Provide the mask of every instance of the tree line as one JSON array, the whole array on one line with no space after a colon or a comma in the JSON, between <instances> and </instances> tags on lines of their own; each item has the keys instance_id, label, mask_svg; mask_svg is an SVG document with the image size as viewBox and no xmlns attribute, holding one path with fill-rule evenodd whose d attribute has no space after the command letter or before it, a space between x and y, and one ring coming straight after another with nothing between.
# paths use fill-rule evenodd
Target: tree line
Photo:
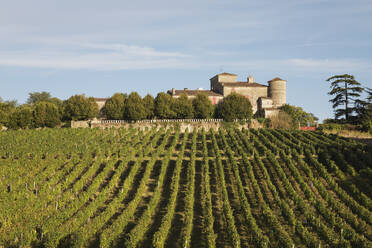
<instances>
[{"instance_id":1,"label":"tree line","mask_svg":"<svg viewBox=\"0 0 372 248\"><path fill-rule=\"evenodd\" d=\"M200 119L221 118L227 121L231 121L235 119L252 119L252 106L248 99L241 95L235 93L228 95L219 105L213 105L206 94L200 93L196 95L193 99L189 99L185 94L175 98L168 94L163 92L158 93L155 98L149 94L142 98L137 92L133 92L128 95L121 93L116 93L106 101L101 113L95 99L84 95L75 95L63 101L55 97L53 97L47 92L34 92L29 94L26 104L17 105L16 101L2 101L0 98L0 126L4 126L11 129L20 129L47 127L55 127L63 125L63 123L73 120L87 120L97 117L101 117L109 119L134 121L146 119L189 119L196 118Z\"/></svg>"}]
</instances>

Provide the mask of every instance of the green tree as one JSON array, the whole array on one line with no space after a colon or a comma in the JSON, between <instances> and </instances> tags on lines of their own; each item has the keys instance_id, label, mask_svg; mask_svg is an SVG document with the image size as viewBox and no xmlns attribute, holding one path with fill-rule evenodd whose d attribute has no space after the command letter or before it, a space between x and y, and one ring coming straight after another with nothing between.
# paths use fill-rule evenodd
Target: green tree
<instances>
[{"instance_id":1,"label":"green tree","mask_svg":"<svg viewBox=\"0 0 372 248\"><path fill-rule=\"evenodd\" d=\"M0 102L0 124L7 127L9 126L9 123L11 115L15 110L17 105L17 101L14 100L10 101Z\"/></svg>"},{"instance_id":2,"label":"green tree","mask_svg":"<svg viewBox=\"0 0 372 248\"><path fill-rule=\"evenodd\" d=\"M104 112L106 116L107 119L119 120L124 118L124 117L125 95L121 93L115 93L111 98L106 101L104 108Z\"/></svg>"},{"instance_id":3,"label":"green tree","mask_svg":"<svg viewBox=\"0 0 372 248\"><path fill-rule=\"evenodd\" d=\"M207 119L213 117L214 107L212 103L209 99L207 95L203 93L198 93L192 102L194 111L195 118L203 119Z\"/></svg>"},{"instance_id":4,"label":"green tree","mask_svg":"<svg viewBox=\"0 0 372 248\"><path fill-rule=\"evenodd\" d=\"M63 103L63 116L65 120L86 120L92 118L97 117L99 113L98 105L96 103L94 98L92 97L88 98L83 95L76 95L72 96L67 100Z\"/></svg>"},{"instance_id":5,"label":"green tree","mask_svg":"<svg viewBox=\"0 0 372 248\"><path fill-rule=\"evenodd\" d=\"M33 111L31 107L27 105L22 105L18 107L17 107L15 111L11 114L9 122L9 128L16 129L23 128L21 129L30 128L33 126Z\"/></svg>"},{"instance_id":6,"label":"green tree","mask_svg":"<svg viewBox=\"0 0 372 248\"><path fill-rule=\"evenodd\" d=\"M367 131L372 133L372 89L366 88L365 91L368 95L365 101L362 103L358 112L359 112L359 123L361 124L364 131Z\"/></svg>"},{"instance_id":7,"label":"green tree","mask_svg":"<svg viewBox=\"0 0 372 248\"><path fill-rule=\"evenodd\" d=\"M329 95L334 97L329 101L333 104L332 106L334 110L335 116L336 120L337 119L344 116L346 121L348 122L353 114L357 110L357 106L360 100L360 95L363 91L363 89L358 81L356 81L353 75L343 74L345 75L336 75L331 77L326 80L327 82L331 83Z\"/></svg>"},{"instance_id":8,"label":"green tree","mask_svg":"<svg viewBox=\"0 0 372 248\"><path fill-rule=\"evenodd\" d=\"M140 95L136 92L131 92L125 102L124 113L124 115L125 119L129 120L133 120L135 121L145 119L147 113L144 106L143 101Z\"/></svg>"},{"instance_id":9,"label":"green tree","mask_svg":"<svg viewBox=\"0 0 372 248\"><path fill-rule=\"evenodd\" d=\"M60 124L61 122L60 114L58 108L54 103L46 102L40 102L35 105L33 112L33 116L35 125L35 127L54 127Z\"/></svg>"},{"instance_id":10,"label":"green tree","mask_svg":"<svg viewBox=\"0 0 372 248\"><path fill-rule=\"evenodd\" d=\"M186 94L182 94L182 95L175 99L174 100L172 105L172 109L175 114L175 118L180 119L190 119L194 117L192 101L190 100Z\"/></svg>"},{"instance_id":11,"label":"green tree","mask_svg":"<svg viewBox=\"0 0 372 248\"><path fill-rule=\"evenodd\" d=\"M175 117L175 114L172 109L173 100L172 96L166 93L162 92L159 92L155 99L155 116L161 119L171 119Z\"/></svg>"},{"instance_id":12,"label":"green tree","mask_svg":"<svg viewBox=\"0 0 372 248\"><path fill-rule=\"evenodd\" d=\"M218 109L218 116L222 118L227 121L232 121L235 119L251 119L252 117L252 106L249 100L243 96L239 94L235 93L232 93L229 95L219 104Z\"/></svg>"},{"instance_id":13,"label":"green tree","mask_svg":"<svg viewBox=\"0 0 372 248\"><path fill-rule=\"evenodd\" d=\"M146 118L149 119L153 119L155 115L154 110L155 112L155 100L152 95L148 94L143 98L143 102L146 112Z\"/></svg>"},{"instance_id":14,"label":"green tree","mask_svg":"<svg viewBox=\"0 0 372 248\"><path fill-rule=\"evenodd\" d=\"M308 122L310 125L314 125L315 121L316 121L319 119L313 115L315 114L305 112L301 107L293 106L295 105L284 104L284 105L280 107L280 110L286 113L291 117L292 121L292 125L295 129L297 127L300 122L301 127L302 126L307 126Z\"/></svg>"},{"instance_id":15,"label":"green tree","mask_svg":"<svg viewBox=\"0 0 372 248\"><path fill-rule=\"evenodd\" d=\"M41 92L35 92L29 93L29 96L27 100L27 104L29 104L33 105L39 102L43 101L50 102L56 104L56 106L60 108L62 105L62 101L59 99L55 97L51 97L51 94L48 92L43 91Z\"/></svg>"},{"instance_id":16,"label":"green tree","mask_svg":"<svg viewBox=\"0 0 372 248\"><path fill-rule=\"evenodd\" d=\"M43 91L41 92L35 92L29 93L29 96L27 100L27 104L35 104L42 101L49 101L51 98L51 94L48 92Z\"/></svg>"}]
</instances>

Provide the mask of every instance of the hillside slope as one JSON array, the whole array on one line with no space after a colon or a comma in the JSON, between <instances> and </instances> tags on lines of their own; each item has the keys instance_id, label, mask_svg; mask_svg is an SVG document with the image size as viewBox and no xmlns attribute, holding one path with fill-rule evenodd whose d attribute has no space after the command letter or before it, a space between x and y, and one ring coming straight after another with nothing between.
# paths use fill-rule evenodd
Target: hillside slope
<instances>
[{"instance_id":1,"label":"hillside slope","mask_svg":"<svg viewBox=\"0 0 372 248\"><path fill-rule=\"evenodd\" d=\"M176 130L164 130L112 129L108 130L88 129L47 129L41 130L9 131L0 134L0 246L69 247L294 247L372 247L372 151L367 145L351 142L338 136L309 132L262 129L241 131L232 129L204 132L181 133Z\"/></svg>"}]
</instances>

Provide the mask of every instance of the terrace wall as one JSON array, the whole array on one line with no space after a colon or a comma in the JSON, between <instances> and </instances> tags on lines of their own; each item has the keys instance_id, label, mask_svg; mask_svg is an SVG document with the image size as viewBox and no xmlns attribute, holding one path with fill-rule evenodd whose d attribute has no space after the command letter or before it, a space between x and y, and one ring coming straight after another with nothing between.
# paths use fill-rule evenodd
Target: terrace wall
<instances>
[{"instance_id":1,"label":"terrace wall","mask_svg":"<svg viewBox=\"0 0 372 248\"><path fill-rule=\"evenodd\" d=\"M223 119L175 119L173 120L144 120L135 122L131 122L123 120L104 120L82 121L77 122L73 121L71 123L71 128L77 128L81 127L86 128L88 127L93 128L124 128L138 128L143 129L156 127L160 129L162 127L166 128L174 127L175 125L179 126L182 132L187 129L191 131L195 129L200 131L203 127L206 130L212 129L217 130L223 126ZM252 120L251 123L239 124L239 128L258 128L263 127L256 120Z\"/></svg>"}]
</instances>

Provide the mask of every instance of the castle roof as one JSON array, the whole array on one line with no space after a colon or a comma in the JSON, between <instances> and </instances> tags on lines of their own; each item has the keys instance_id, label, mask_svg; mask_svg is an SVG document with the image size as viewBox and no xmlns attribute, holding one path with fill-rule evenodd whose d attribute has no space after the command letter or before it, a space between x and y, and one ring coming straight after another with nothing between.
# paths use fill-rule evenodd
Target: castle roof
<instances>
[{"instance_id":1,"label":"castle roof","mask_svg":"<svg viewBox=\"0 0 372 248\"><path fill-rule=\"evenodd\" d=\"M284 80L278 77L275 77L275 78L267 82L280 81Z\"/></svg>"},{"instance_id":2,"label":"castle roof","mask_svg":"<svg viewBox=\"0 0 372 248\"><path fill-rule=\"evenodd\" d=\"M199 93L202 93L207 95L208 96L220 96L222 97L224 95L208 90L191 90L185 89L187 90L175 90L173 96L179 96L183 94L185 94L189 96L195 96ZM167 91L171 93L172 93L172 90Z\"/></svg>"},{"instance_id":3,"label":"castle roof","mask_svg":"<svg viewBox=\"0 0 372 248\"><path fill-rule=\"evenodd\" d=\"M222 72L224 73L220 73L216 75L224 75L237 76L237 74L228 73L226 72Z\"/></svg>"},{"instance_id":4,"label":"castle roof","mask_svg":"<svg viewBox=\"0 0 372 248\"><path fill-rule=\"evenodd\" d=\"M268 87L268 86L261 84L257 83L253 82L255 83L241 82L223 82L222 84L223 86L232 87Z\"/></svg>"}]
</instances>

